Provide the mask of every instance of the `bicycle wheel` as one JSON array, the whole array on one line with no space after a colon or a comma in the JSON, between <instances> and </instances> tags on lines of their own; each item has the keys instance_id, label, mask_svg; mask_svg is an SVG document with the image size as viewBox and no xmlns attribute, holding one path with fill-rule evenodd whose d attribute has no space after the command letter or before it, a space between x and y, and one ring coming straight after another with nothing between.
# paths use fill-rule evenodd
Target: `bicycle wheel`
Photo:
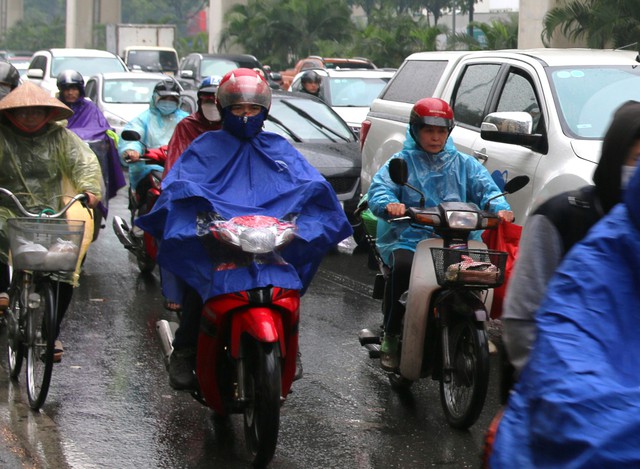
<instances>
[{"instance_id":1,"label":"bicycle wheel","mask_svg":"<svg viewBox=\"0 0 640 469\"><path fill-rule=\"evenodd\" d=\"M482 325L470 320L464 320L453 324L449 331L449 350L452 370L445 372L440 382L440 393L442 406L448 422L453 428L466 429L475 423L482 410L488 389L489 375L489 356L486 335Z\"/></svg>"},{"instance_id":2,"label":"bicycle wheel","mask_svg":"<svg viewBox=\"0 0 640 469\"><path fill-rule=\"evenodd\" d=\"M36 411L43 405L48 393L52 371L57 316L55 300L52 285L48 280L42 280L36 286L36 292L40 297L39 305L29 309L27 324L27 368L26 372L27 384L27 393L30 407Z\"/></svg>"},{"instance_id":3,"label":"bicycle wheel","mask_svg":"<svg viewBox=\"0 0 640 469\"><path fill-rule=\"evenodd\" d=\"M22 303L22 291L16 286L21 284L20 275L14 274L14 278L9 292L10 298L9 308L5 312L5 322L7 330L7 334L8 366L11 379L17 379L21 371L25 348L24 347L23 338L24 334L20 326L20 316L26 312Z\"/></svg>"},{"instance_id":4,"label":"bicycle wheel","mask_svg":"<svg viewBox=\"0 0 640 469\"><path fill-rule=\"evenodd\" d=\"M249 339L245 343L248 349L245 355L246 387L248 403L244 411L244 428L247 447L253 457L253 467L264 467L270 462L275 452L278 437L281 399L281 370L277 344L262 343Z\"/></svg>"}]
</instances>

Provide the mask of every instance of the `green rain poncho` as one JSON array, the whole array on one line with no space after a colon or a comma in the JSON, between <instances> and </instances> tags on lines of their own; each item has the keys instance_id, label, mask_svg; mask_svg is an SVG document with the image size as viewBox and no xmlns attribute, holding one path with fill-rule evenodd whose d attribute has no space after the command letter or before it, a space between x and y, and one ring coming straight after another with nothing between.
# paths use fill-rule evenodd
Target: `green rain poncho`
<instances>
[{"instance_id":1,"label":"green rain poncho","mask_svg":"<svg viewBox=\"0 0 640 469\"><path fill-rule=\"evenodd\" d=\"M52 121L69 113L58 113L53 116L51 121L41 130L35 134L22 133L9 124L0 124L0 186L13 192L27 209L34 212L47 208L57 211L64 206L63 197L85 192L90 192L100 198L102 194L101 187L102 178L100 165L96 156L84 142L62 124ZM0 104L0 111L24 107L25 101L29 105L49 105L46 101L39 103L36 99L44 99L32 84L24 84L5 97ZM8 259L8 241L6 231L6 219L20 216L13 202L4 195L0 200L0 260L6 263ZM11 95L19 90L22 94L17 98Z\"/></svg>"}]
</instances>

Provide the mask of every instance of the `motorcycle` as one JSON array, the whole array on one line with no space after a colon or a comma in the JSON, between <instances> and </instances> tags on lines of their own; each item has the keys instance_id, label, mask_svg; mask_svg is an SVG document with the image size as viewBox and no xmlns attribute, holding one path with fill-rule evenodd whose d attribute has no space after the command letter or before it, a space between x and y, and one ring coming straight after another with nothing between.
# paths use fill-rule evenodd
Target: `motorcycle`
<instances>
[{"instance_id":1,"label":"motorcycle","mask_svg":"<svg viewBox=\"0 0 640 469\"><path fill-rule=\"evenodd\" d=\"M265 466L272 459L277 443L281 406L290 391L295 373L297 352L300 296L299 291L267 285L258 288L216 296L207 300L202 309L200 332L197 345L196 370L198 389L191 392L194 398L214 411L216 416L223 417L237 413L243 413L246 445L253 458L253 465L260 467ZM236 269L257 264L274 263L281 266L285 261L277 252L295 238L296 226L294 222L259 215L239 216L226 221L217 215L199 217L197 233L205 243L213 262L213 268L219 271ZM156 323L167 370L173 349L172 344L177 323L161 320Z\"/></svg>"},{"instance_id":2,"label":"motorcycle","mask_svg":"<svg viewBox=\"0 0 640 469\"><path fill-rule=\"evenodd\" d=\"M131 215L130 225L118 216L114 216L112 226L115 233L122 245L134 255L141 273L149 273L156 267L157 245L156 240L149 234L145 232L140 236L133 233L134 220L140 216L150 212L161 193L162 171L154 169L138 184L138 188L143 187L142 191L136 189L129 186L129 207ZM154 149L146 148L139 161L150 164L163 166L166 159L167 145ZM124 130L121 136L124 140L139 141L141 137L139 133L133 130Z\"/></svg>"},{"instance_id":3,"label":"motorcycle","mask_svg":"<svg viewBox=\"0 0 640 469\"><path fill-rule=\"evenodd\" d=\"M488 343L484 324L489 318L493 289L503 284L507 253L488 250L484 244L468 238L472 231L497 228L500 222L497 215L486 211L490 203L482 210L472 203L444 202L435 207L423 208L423 201L420 207L409 207L404 217L393 219L388 222L408 221L414 225L431 227L440 238L427 238L418 243L414 257L409 288L403 297L405 309L399 352L400 360L398 369L389 374L390 384L397 389L407 389L420 378L430 377L440 382L440 400L448 423L454 428L465 429L474 424L481 413L487 393L490 372ZM359 343L368 350L371 358L378 358L384 330L363 329L359 334ZM407 166L403 159L395 159L390 162L389 171L393 181L419 193L424 202L424 195L417 189L407 184ZM375 255L380 267L374 288L374 298L382 299L390 269L379 256ZM515 192L528 184L528 176L519 176L509 181L504 188L504 192L494 198ZM375 239L369 234L370 248L376 252Z\"/></svg>"}]
</instances>

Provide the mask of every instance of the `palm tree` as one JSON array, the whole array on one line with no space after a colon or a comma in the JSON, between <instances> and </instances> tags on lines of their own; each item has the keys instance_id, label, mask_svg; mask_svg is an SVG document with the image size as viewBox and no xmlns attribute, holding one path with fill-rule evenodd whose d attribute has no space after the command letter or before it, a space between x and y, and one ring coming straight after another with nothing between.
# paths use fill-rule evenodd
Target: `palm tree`
<instances>
[{"instance_id":1,"label":"palm tree","mask_svg":"<svg viewBox=\"0 0 640 469\"><path fill-rule=\"evenodd\" d=\"M598 48L627 46L640 40L640 8L638 8L638 0L572 0L564 5L553 8L544 16L542 38L543 42L547 47L552 37L558 30L570 40L585 39L589 47Z\"/></svg>"},{"instance_id":2,"label":"palm tree","mask_svg":"<svg viewBox=\"0 0 640 469\"><path fill-rule=\"evenodd\" d=\"M518 14L513 14L509 16L509 20L493 20L489 23L473 22L472 27L481 31L486 42L481 43L474 37L467 34L456 33L449 36L450 44L450 48L457 49L462 45L469 50L475 50L486 49L490 50L507 49L513 49L517 48L518 32Z\"/></svg>"},{"instance_id":3,"label":"palm tree","mask_svg":"<svg viewBox=\"0 0 640 469\"><path fill-rule=\"evenodd\" d=\"M247 5L234 5L226 15L227 28L222 33L221 48L235 43L241 45L244 50L277 67L283 68L294 63L297 59L318 52L316 44L324 41L349 42L354 27L350 19L350 10L345 0L327 0L310 2L305 0L249 0Z\"/></svg>"}]
</instances>

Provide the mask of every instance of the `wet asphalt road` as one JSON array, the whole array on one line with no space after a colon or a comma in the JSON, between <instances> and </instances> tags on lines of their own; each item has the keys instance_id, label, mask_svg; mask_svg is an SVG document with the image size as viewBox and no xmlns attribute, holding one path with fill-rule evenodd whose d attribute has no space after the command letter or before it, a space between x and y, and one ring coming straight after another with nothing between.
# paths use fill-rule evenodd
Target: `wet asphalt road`
<instances>
[{"instance_id":1,"label":"wet asphalt road","mask_svg":"<svg viewBox=\"0 0 640 469\"><path fill-rule=\"evenodd\" d=\"M11 382L7 376L4 340L0 344L0 468L91 469L95 468L152 469L248 468L251 463L245 450L241 414L224 423L213 422L210 411L184 393L173 391L169 386L155 329L157 319L174 319L163 307L157 270L150 276L140 276L134 262L112 233L110 215L108 225L90 249L79 288L62 329L61 338L65 346L64 362L55 366L51 389L42 411L36 414L27 407L23 375L19 383ZM283 407L277 452L270 466L275 469L340 468L450 468L479 467L483 433L498 407L495 369L491 371L492 388L481 417L469 431L456 431L447 426L440 404L437 383L426 380L414 384L409 394L399 394L391 389L385 373L357 342L358 330L380 323L379 302L369 297L374 273L366 269L366 253L349 254L329 254L302 302L301 338L304 378L295 384ZM111 202L111 213L127 217L125 197L119 196Z\"/></svg>"}]
</instances>

